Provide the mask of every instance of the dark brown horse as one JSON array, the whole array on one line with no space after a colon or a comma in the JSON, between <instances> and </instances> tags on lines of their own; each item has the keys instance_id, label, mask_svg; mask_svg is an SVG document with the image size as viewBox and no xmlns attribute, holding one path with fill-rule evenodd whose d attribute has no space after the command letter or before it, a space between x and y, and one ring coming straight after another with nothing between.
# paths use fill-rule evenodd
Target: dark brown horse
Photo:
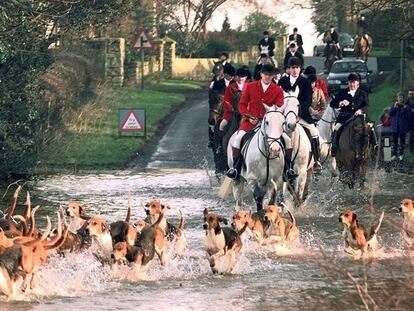
<instances>
[{"instance_id":1,"label":"dark brown horse","mask_svg":"<svg viewBox=\"0 0 414 311\"><path fill-rule=\"evenodd\" d=\"M371 129L369 125L365 120L365 116L362 115L354 117L344 125L344 128L340 137L338 151L336 157L338 167L340 174L340 180L345 183L352 189L358 180L360 187L363 187L370 157L370 133Z\"/></svg>"},{"instance_id":2,"label":"dark brown horse","mask_svg":"<svg viewBox=\"0 0 414 311\"><path fill-rule=\"evenodd\" d=\"M360 34L355 41L354 45L354 49L356 57L364 60L364 62L367 62L369 55L372 50L372 48L373 42L371 37L367 34Z\"/></svg>"},{"instance_id":3,"label":"dark brown horse","mask_svg":"<svg viewBox=\"0 0 414 311\"><path fill-rule=\"evenodd\" d=\"M338 54L338 48L336 44L332 43L330 43L326 50L327 53L325 63L325 67L328 73L329 73L334 62L338 59L339 59Z\"/></svg>"},{"instance_id":4,"label":"dark brown horse","mask_svg":"<svg viewBox=\"0 0 414 311\"><path fill-rule=\"evenodd\" d=\"M213 152L215 149L214 159L216 166L217 171L223 172L228 170L227 159L227 149L229 141L234 132L238 130L241 117L238 111L237 107L241 96L241 92L234 92L232 99L232 103L233 113L232 118L229 122L224 131L220 131L219 128L224 112L223 104L223 100L221 100L218 106L217 110L215 130L215 147L213 148Z\"/></svg>"}]
</instances>

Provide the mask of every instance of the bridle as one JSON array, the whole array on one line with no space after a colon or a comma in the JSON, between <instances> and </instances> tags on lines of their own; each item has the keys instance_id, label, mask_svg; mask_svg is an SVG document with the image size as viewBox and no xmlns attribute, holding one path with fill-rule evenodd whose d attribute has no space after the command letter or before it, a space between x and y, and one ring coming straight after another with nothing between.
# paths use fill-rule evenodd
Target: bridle
<instances>
[{"instance_id":1,"label":"bridle","mask_svg":"<svg viewBox=\"0 0 414 311\"><path fill-rule=\"evenodd\" d=\"M296 120L296 123L300 122L299 121L299 117L297 113L295 111L291 110L289 111L285 114L284 115L286 120L288 116L291 112L293 114ZM288 95L289 96L285 96L284 99L294 98L297 99L297 97L296 96ZM299 112L300 105L299 100L298 103L298 110ZM285 122L286 124L286 121Z\"/></svg>"},{"instance_id":2,"label":"bridle","mask_svg":"<svg viewBox=\"0 0 414 311\"><path fill-rule=\"evenodd\" d=\"M284 118L284 114L281 111L277 110L272 110L266 112L261 124L260 129L260 134L263 137L265 146L266 146L266 150L261 150L260 146L259 135L258 136L257 145L258 143L258 148L261 154L265 157L266 161L266 177L265 182L261 185L265 186L267 184L269 177L269 161L280 157L279 156L280 150L275 157L271 157L270 146L274 143L278 143L281 148L283 149L283 145L281 141L283 130L279 137L272 137L268 135L267 135L265 130L266 128L267 122L265 118L267 114L272 113L280 113ZM283 123L282 126L283 128Z\"/></svg>"}]
</instances>

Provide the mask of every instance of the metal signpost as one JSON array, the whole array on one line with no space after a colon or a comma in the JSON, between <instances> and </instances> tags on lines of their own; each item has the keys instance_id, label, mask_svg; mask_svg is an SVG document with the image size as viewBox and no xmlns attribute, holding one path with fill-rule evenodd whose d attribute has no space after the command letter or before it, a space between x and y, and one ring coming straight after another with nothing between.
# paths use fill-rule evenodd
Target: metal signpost
<instances>
[{"instance_id":1,"label":"metal signpost","mask_svg":"<svg viewBox=\"0 0 414 311\"><path fill-rule=\"evenodd\" d=\"M149 36L146 30L142 29L140 31L138 36L134 35L132 38L130 47L133 49L137 49L141 51L141 89L144 89L144 71L145 53L145 49L153 49L154 45L149 38Z\"/></svg>"}]
</instances>

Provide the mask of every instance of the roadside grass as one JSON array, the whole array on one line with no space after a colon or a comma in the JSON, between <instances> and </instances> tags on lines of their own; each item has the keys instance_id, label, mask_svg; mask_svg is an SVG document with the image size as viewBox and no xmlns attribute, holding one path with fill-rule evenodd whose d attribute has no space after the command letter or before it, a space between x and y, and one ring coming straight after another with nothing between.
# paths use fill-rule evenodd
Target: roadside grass
<instances>
[{"instance_id":1,"label":"roadside grass","mask_svg":"<svg viewBox=\"0 0 414 311\"><path fill-rule=\"evenodd\" d=\"M382 48L374 47L372 50L371 54L370 52L370 57L378 57L391 56L391 51L387 48Z\"/></svg>"},{"instance_id":2,"label":"roadside grass","mask_svg":"<svg viewBox=\"0 0 414 311\"><path fill-rule=\"evenodd\" d=\"M373 93L369 94L369 101L370 105L369 112L369 117L371 121L378 123L380 117L383 112L383 109L391 106L395 99L397 92L400 91L398 83L392 80L391 76L390 78L386 79L383 83L374 89ZM414 154L410 153L407 145L404 154L404 158L406 161L414 163Z\"/></svg>"},{"instance_id":3,"label":"roadside grass","mask_svg":"<svg viewBox=\"0 0 414 311\"><path fill-rule=\"evenodd\" d=\"M373 90L373 93L369 94L369 101L370 105L369 110L369 114L370 120L377 122L379 119L385 107L390 107L394 100L396 95L399 90L399 86L398 83L393 81L392 78L388 78L381 84Z\"/></svg>"},{"instance_id":4,"label":"roadside grass","mask_svg":"<svg viewBox=\"0 0 414 311\"><path fill-rule=\"evenodd\" d=\"M143 90L130 87L113 87L105 91L95 99L93 104L85 104L93 109L83 110L79 113L78 118L67 125L64 134L55 139L42 150L39 157L40 161L38 169L42 171L52 172L58 170L71 169L75 170L90 169L96 170L119 169L124 167L144 144L153 137L160 125L160 121L170 113L172 109L185 101L185 91L201 89L202 84L198 82L173 80L167 80ZM147 138L119 136L118 127L119 127L118 112L120 108L135 109L146 108Z\"/></svg>"}]
</instances>

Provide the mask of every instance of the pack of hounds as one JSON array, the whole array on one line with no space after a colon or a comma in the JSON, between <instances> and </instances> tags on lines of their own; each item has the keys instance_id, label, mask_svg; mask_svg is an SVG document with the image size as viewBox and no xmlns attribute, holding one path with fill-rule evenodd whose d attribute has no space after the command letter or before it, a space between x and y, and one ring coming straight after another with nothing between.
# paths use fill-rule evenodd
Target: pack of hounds
<instances>
[{"instance_id":1,"label":"pack of hounds","mask_svg":"<svg viewBox=\"0 0 414 311\"><path fill-rule=\"evenodd\" d=\"M9 297L18 292L24 292L36 286L36 275L45 263L50 253L65 256L69 253L92 249L94 256L103 263L113 267L124 264L129 266L135 271L146 271L157 254L161 267L166 264L166 250L174 256L185 254L187 244L184 227L184 212L179 208L180 221L177 227L167 220L166 209L171 208L159 200L153 200L144 205L147 218L131 223L131 210L129 206L125 219L107 224L101 216L88 216L82 206L75 202L70 202L65 209L60 209L57 213L57 226L53 230L50 218L46 217L46 228L41 231L36 227L36 212L40 206L32 208L29 192L25 203L23 215L15 215L19 193L22 187L18 187L14 194L11 206L5 216L0 219L0 293ZM243 246L243 239L251 238L260 246L282 246L286 248L294 247L295 242L299 240L300 234L295 217L285 204L269 205L259 212L244 211L240 210L233 215L231 226L221 226L228 225L227 219L205 208L203 214L205 235L204 246L210 267L213 273L223 272L231 273L236 263L236 258ZM381 248L377 236L384 217L384 211L377 222L370 226L362 226L359 222L356 214L348 208L339 215L339 220L343 225L344 250L355 257L365 259ZM403 214L402 233L406 248L411 248L414 243L414 210L413 199L403 199L398 210ZM223 260L225 268L221 272L217 265L218 260ZM284 217L284 211L289 217Z\"/></svg>"}]
</instances>

